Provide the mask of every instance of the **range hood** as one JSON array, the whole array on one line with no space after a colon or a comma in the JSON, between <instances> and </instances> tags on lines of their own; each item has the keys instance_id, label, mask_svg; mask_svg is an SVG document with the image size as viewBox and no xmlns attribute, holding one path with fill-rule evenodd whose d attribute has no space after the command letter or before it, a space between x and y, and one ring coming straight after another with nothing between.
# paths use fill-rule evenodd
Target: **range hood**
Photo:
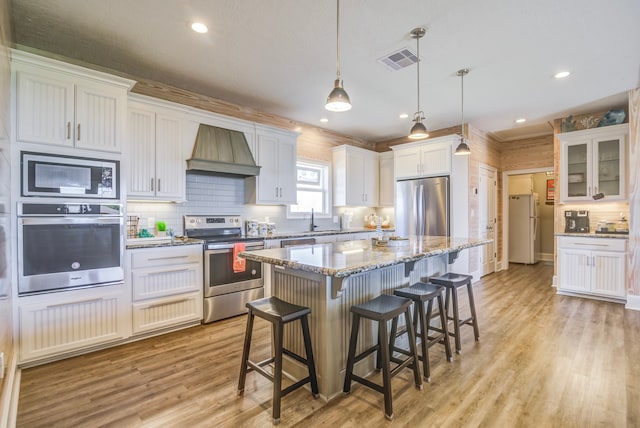
<instances>
[{"instance_id":1,"label":"range hood","mask_svg":"<svg viewBox=\"0 0 640 428\"><path fill-rule=\"evenodd\" d=\"M249 148L244 134L241 132L208 125L200 124L198 130L191 157L187 162L187 172L192 173L214 174L219 175L230 175L246 177L259 175L261 166L257 166Z\"/></svg>"}]
</instances>

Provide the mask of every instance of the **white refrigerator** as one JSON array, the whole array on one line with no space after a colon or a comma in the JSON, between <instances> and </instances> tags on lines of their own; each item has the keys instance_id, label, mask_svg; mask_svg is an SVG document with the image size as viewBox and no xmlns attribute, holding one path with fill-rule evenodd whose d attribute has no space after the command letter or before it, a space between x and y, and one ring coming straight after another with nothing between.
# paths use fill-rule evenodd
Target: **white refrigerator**
<instances>
[{"instance_id":1,"label":"white refrigerator","mask_svg":"<svg viewBox=\"0 0 640 428\"><path fill-rule=\"evenodd\" d=\"M509 196L509 262L529 264L535 264L538 260L540 249L540 232L538 212L538 195L534 193L532 194L518 194Z\"/></svg>"}]
</instances>

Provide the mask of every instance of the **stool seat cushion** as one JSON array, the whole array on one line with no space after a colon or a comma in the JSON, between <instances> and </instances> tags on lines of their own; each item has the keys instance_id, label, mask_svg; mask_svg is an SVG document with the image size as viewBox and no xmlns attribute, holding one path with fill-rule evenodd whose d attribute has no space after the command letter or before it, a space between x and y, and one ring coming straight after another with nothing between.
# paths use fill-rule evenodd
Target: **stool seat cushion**
<instances>
[{"instance_id":1,"label":"stool seat cushion","mask_svg":"<svg viewBox=\"0 0 640 428\"><path fill-rule=\"evenodd\" d=\"M473 277L470 275L458 274L456 273L450 272L443 275L437 277L433 277L429 278L429 281L435 284L451 287L451 286L458 287L467 284Z\"/></svg>"},{"instance_id":2,"label":"stool seat cushion","mask_svg":"<svg viewBox=\"0 0 640 428\"><path fill-rule=\"evenodd\" d=\"M381 295L366 302L352 306L351 311L369 319L376 320L388 320L403 313L411 304L411 300L401 297L389 295Z\"/></svg>"},{"instance_id":3,"label":"stool seat cushion","mask_svg":"<svg viewBox=\"0 0 640 428\"><path fill-rule=\"evenodd\" d=\"M272 322L283 322L285 323L299 318L304 315L310 314L310 308L289 303L275 297L264 298L246 303L246 307L250 309L258 316Z\"/></svg>"},{"instance_id":4,"label":"stool seat cushion","mask_svg":"<svg viewBox=\"0 0 640 428\"><path fill-rule=\"evenodd\" d=\"M405 297L410 299L424 302L425 301L430 300L442 293L442 286L429 283L419 282L408 287L396 289L394 290L394 294L398 296Z\"/></svg>"}]
</instances>

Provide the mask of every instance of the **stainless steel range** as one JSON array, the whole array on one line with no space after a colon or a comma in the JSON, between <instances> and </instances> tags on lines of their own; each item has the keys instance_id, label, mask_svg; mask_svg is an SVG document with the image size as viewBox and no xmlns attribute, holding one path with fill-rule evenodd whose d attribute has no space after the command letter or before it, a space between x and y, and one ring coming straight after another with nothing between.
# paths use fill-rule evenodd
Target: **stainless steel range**
<instances>
[{"instance_id":1,"label":"stainless steel range","mask_svg":"<svg viewBox=\"0 0 640 428\"><path fill-rule=\"evenodd\" d=\"M261 263L246 260L243 267L238 265L234 271L234 249L238 250L236 244L244 244L246 250L255 250L264 248L264 242L263 238L245 237L242 232L243 223L241 216L231 215L184 215L184 231L186 236L204 240L204 323L207 323L247 312L246 302L264 297L264 286Z\"/></svg>"}]
</instances>

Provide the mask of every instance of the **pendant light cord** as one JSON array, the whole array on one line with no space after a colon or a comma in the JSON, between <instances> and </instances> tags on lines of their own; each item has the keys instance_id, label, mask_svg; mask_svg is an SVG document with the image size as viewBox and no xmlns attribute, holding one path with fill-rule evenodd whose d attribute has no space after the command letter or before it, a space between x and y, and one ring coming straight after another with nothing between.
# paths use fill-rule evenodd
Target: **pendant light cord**
<instances>
[{"instance_id":1,"label":"pendant light cord","mask_svg":"<svg viewBox=\"0 0 640 428\"><path fill-rule=\"evenodd\" d=\"M460 73L461 77L461 133L463 140L464 138L464 84L463 82L465 73L464 71Z\"/></svg>"},{"instance_id":2,"label":"pendant light cord","mask_svg":"<svg viewBox=\"0 0 640 428\"><path fill-rule=\"evenodd\" d=\"M420 38L419 34L416 38L417 42L417 111L420 112L420 53L419 42Z\"/></svg>"},{"instance_id":3,"label":"pendant light cord","mask_svg":"<svg viewBox=\"0 0 640 428\"><path fill-rule=\"evenodd\" d=\"M340 14L339 12L340 8L339 4L340 2L341 1L337 0L337 9L336 40L336 62L337 80L341 79L340 78L340 73L339 54L339 32Z\"/></svg>"}]
</instances>

